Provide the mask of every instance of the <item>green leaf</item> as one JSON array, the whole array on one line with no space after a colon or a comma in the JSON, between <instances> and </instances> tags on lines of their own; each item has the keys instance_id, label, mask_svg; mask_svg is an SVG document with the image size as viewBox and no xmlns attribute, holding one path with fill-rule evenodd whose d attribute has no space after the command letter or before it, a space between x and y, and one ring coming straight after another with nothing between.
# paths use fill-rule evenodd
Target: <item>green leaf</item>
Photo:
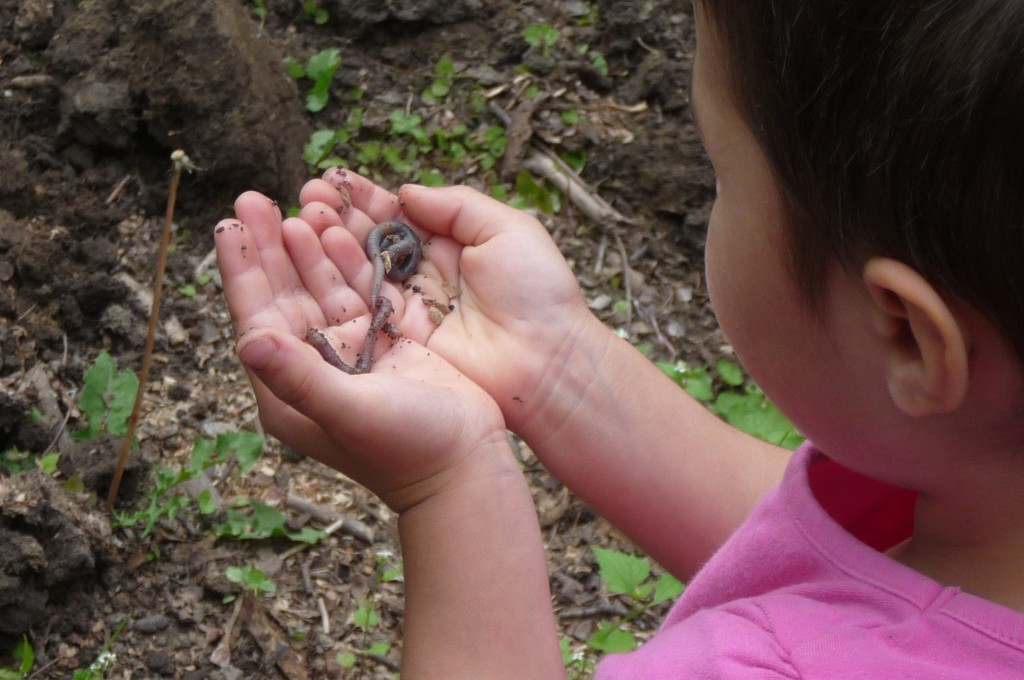
<instances>
[{"instance_id":1,"label":"green leaf","mask_svg":"<svg viewBox=\"0 0 1024 680\"><path fill-rule=\"evenodd\" d=\"M435 169L430 169L423 174L420 179L420 183L426 186L433 187L441 187L446 183L442 173Z\"/></svg>"},{"instance_id":2,"label":"green leaf","mask_svg":"<svg viewBox=\"0 0 1024 680\"><path fill-rule=\"evenodd\" d=\"M651 569L649 561L645 558L617 551L596 547L592 550L599 565L600 575L611 593L630 594L644 581L650 576Z\"/></svg>"},{"instance_id":3,"label":"green leaf","mask_svg":"<svg viewBox=\"0 0 1024 680\"><path fill-rule=\"evenodd\" d=\"M732 392L724 392L716 398L712 410L733 426L751 435L772 443L794 449L803 439L788 420L760 391L755 392L740 394Z\"/></svg>"},{"instance_id":4,"label":"green leaf","mask_svg":"<svg viewBox=\"0 0 1024 680\"><path fill-rule=\"evenodd\" d=\"M178 289L178 292L185 297L190 298L195 297L197 290L195 285L190 283L181 285Z\"/></svg>"},{"instance_id":5,"label":"green leaf","mask_svg":"<svg viewBox=\"0 0 1024 680\"><path fill-rule=\"evenodd\" d=\"M84 483L80 475L74 473L63 485L65 490L73 494L79 494L84 493Z\"/></svg>"},{"instance_id":6,"label":"green leaf","mask_svg":"<svg viewBox=\"0 0 1024 680\"><path fill-rule=\"evenodd\" d=\"M638 645L635 637L631 632L620 629L618 624L603 620L598 630L588 639L587 643L591 648L604 653L621 653L633 651Z\"/></svg>"},{"instance_id":7,"label":"green leaf","mask_svg":"<svg viewBox=\"0 0 1024 680\"><path fill-rule=\"evenodd\" d=\"M560 196L556 190L549 189L540 183L527 171L521 171L516 175L515 192L525 201L527 206L532 207L546 214L553 214L561 207Z\"/></svg>"},{"instance_id":8,"label":"green leaf","mask_svg":"<svg viewBox=\"0 0 1024 680\"><path fill-rule=\"evenodd\" d=\"M403 110L397 109L390 114L389 119L392 125L392 131L398 134L404 134L411 133L419 128L422 123L422 117L417 114L413 114L407 115Z\"/></svg>"},{"instance_id":9,"label":"green leaf","mask_svg":"<svg viewBox=\"0 0 1024 680\"><path fill-rule=\"evenodd\" d=\"M193 449L188 468L192 473L199 473L219 461L214 460L214 454L216 445L216 441L197 436L194 440Z\"/></svg>"},{"instance_id":10,"label":"green leaf","mask_svg":"<svg viewBox=\"0 0 1024 680\"><path fill-rule=\"evenodd\" d=\"M321 129L312 133L310 140L303 148L302 155L303 159L308 165L315 166L332 151L336 143L336 131L329 129Z\"/></svg>"},{"instance_id":11,"label":"green leaf","mask_svg":"<svg viewBox=\"0 0 1024 680\"><path fill-rule=\"evenodd\" d=\"M266 576L264 572L258 568L245 566L247 567L230 567L226 570L225 574L228 580L239 584L251 591L257 594L262 593L272 593L276 591L276 584Z\"/></svg>"},{"instance_id":12,"label":"green leaf","mask_svg":"<svg viewBox=\"0 0 1024 680\"><path fill-rule=\"evenodd\" d=\"M306 70L307 76L314 81L329 80L333 77L340 64L340 49L336 48L329 48L321 51L310 57L307 63Z\"/></svg>"},{"instance_id":13,"label":"green leaf","mask_svg":"<svg viewBox=\"0 0 1024 680\"><path fill-rule=\"evenodd\" d=\"M38 459L37 463L40 469L45 473L52 476L56 471L58 462L60 458L60 452L55 452L42 457Z\"/></svg>"},{"instance_id":14,"label":"green leaf","mask_svg":"<svg viewBox=\"0 0 1024 680\"><path fill-rule=\"evenodd\" d=\"M454 75L455 72L453 59L446 55L439 59L435 66L435 74L439 76L445 76L449 77Z\"/></svg>"},{"instance_id":15,"label":"green leaf","mask_svg":"<svg viewBox=\"0 0 1024 680\"><path fill-rule=\"evenodd\" d=\"M681 383L685 391L697 400L707 403L714 399L714 392L712 386L712 378L705 368L695 368L687 370L683 374Z\"/></svg>"},{"instance_id":16,"label":"green leaf","mask_svg":"<svg viewBox=\"0 0 1024 680\"><path fill-rule=\"evenodd\" d=\"M35 662L35 653L26 635L23 634L21 641L17 643L12 651L12 656L15 661L19 663L19 672L23 675L28 674Z\"/></svg>"},{"instance_id":17,"label":"green leaf","mask_svg":"<svg viewBox=\"0 0 1024 680\"><path fill-rule=\"evenodd\" d=\"M208 515L216 511L217 505L210 490L206 489L201 492L197 500L198 506L201 514Z\"/></svg>"},{"instance_id":18,"label":"green leaf","mask_svg":"<svg viewBox=\"0 0 1024 680\"><path fill-rule=\"evenodd\" d=\"M285 57L283 60L283 64L286 70L291 77L296 80L300 79L306 76L306 70L297 60L292 57Z\"/></svg>"},{"instance_id":19,"label":"green leaf","mask_svg":"<svg viewBox=\"0 0 1024 680\"><path fill-rule=\"evenodd\" d=\"M122 370L113 380L110 386L110 404L107 416L107 428L110 433L118 436L122 436L127 433L129 419L137 396L139 384L137 376L129 370Z\"/></svg>"},{"instance_id":20,"label":"green leaf","mask_svg":"<svg viewBox=\"0 0 1024 680\"><path fill-rule=\"evenodd\" d=\"M307 110L312 113L317 113L325 108L328 100L329 92L329 82L320 81L307 93L306 104Z\"/></svg>"},{"instance_id":21,"label":"green leaf","mask_svg":"<svg viewBox=\"0 0 1024 680\"><path fill-rule=\"evenodd\" d=\"M654 596L652 602L655 605L671 600L679 596L683 592L685 585L671 574L667 572L663 572L659 577L655 585Z\"/></svg>"},{"instance_id":22,"label":"green leaf","mask_svg":"<svg viewBox=\"0 0 1024 680\"><path fill-rule=\"evenodd\" d=\"M358 656L352 652L339 652L336 656L336 662L341 668L350 669L356 665Z\"/></svg>"},{"instance_id":23,"label":"green leaf","mask_svg":"<svg viewBox=\"0 0 1024 680\"><path fill-rule=\"evenodd\" d=\"M254 501L251 506L253 523L252 528L253 533L263 537L269 537L273 535L277 532L284 532L284 527L287 519L284 513L269 505L258 501Z\"/></svg>"},{"instance_id":24,"label":"green leaf","mask_svg":"<svg viewBox=\"0 0 1024 680\"><path fill-rule=\"evenodd\" d=\"M372 603L365 602L358 608L354 614L354 624L359 628L366 630L379 625L379 616L373 608Z\"/></svg>"},{"instance_id":25,"label":"green leaf","mask_svg":"<svg viewBox=\"0 0 1024 680\"><path fill-rule=\"evenodd\" d=\"M388 582L400 580L403 576L403 568L401 567L386 569L382 572L380 580L383 582Z\"/></svg>"},{"instance_id":26,"label":"green leaf","mask_svg":"<svg viewBox=\"0 0 1024 680\"><path fill-rule=\"evenodd\" d=\"M219 434L216 441L216 450L223 457L231 454L237 459L242 473L248 472L258 460L261 454L264 440L261 436L253 432L244 430L242 431Z\"/></svg>"},{"instance_id":27,"label":"green leaf","mask_svg":"<svg viewBox=\"0 0 1024 680\"><path fill-rule=\"evenodd\" d=\"M724 359L719 359L716 364L716 369L723 382L733 387L740 387L744 382L745 378L742 370L739 366L732 362Z\"/></svg>"},{"instance_id":28,"label":"green leaf","mask_svg":"<svg viewBox=\"0 0 1024 680\"><path fill-rule=\"evenodd\" d=\"M79 407L87 419L87 426L73 435L76 440L89 440L95 438L102 432L103 419L108 407L104 398L108 387L116 373L116 365L112 357L104 350L99 355L83 376L83 387L79 396Z\"/></svg>"},{"instance_id":29,"label":"green leaf","mask_svg":"<svg viewBox=\"0 0 1024 680\"><path fill-rule=\"evenodd\" d=\"M377 642L364 650L366 654L378 656L385 656L388 652L391 646L386 642Z\"/></svg>"},{"instance_id":30,"label":"green leaf","mask_svg":"<svg viewBox=\"0 0 1024 680\"><path fill-rule=\"evenodd\" d=\"M307 526L296 532L290 532L286 534L289 539L296 542L312 545L327 537L327 533L323 531Z\"/></svg>"},{"instance_id":31,"label":"green leaf","mask_svg":"<svg viewBox=\"0 0 1024 680\"><path fill-rule=\"evenodd\" d=\"M20 672L8 669L0 669L0 680L23 680L25 674Z\"/></svg>"},{"instance_id":32,"label":"green leaf","mask_svg":"<svg viewBox=\"0 0 1024 680\"><path fill-rule=\"evenodd\" d=\"M309 59L306 66L306 76L314 81L314 85L307 95L306 109L313 113L319 112L326 106L332 79L340 63L340 51L337 47L320 51Z\"/></svg>"}]
</instances>

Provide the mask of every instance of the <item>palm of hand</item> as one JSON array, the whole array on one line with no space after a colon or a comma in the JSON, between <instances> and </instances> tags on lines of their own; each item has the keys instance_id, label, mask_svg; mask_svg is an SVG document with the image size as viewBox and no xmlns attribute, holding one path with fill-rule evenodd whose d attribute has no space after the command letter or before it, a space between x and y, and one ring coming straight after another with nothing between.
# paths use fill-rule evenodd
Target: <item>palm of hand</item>
<instances>
[{"instance_id":1,"label":"palm of hand","mask_svg":"<svg viewBox=\"0 0 1024 680\"><path fill-rule=\"evenodd\" d=\"M359 289L369 277L371 268L358 245L375 223L398 218L402 212L416 225L428 228L427 255L439 278L456 286L460 292L451 312L439 326L429 318L428 309L409 294L404 299L394 294L395 312L391 320L408 337L435 350L480 385L507 410L508 400L529 398L556 364L558 353L570 347L583 319L592 321L574 277L543 226L529 216L464 187L435 190L407 186L399 198L352 174L329 170L326 181L313 180L302 191L302 218L321 234L325 253L338 270L332 285L343 279ZM426 298L445 297L437 285L417 278Z\"/></svg>"},{"instance_id":2,"label":"palm of hand","mask_svg":"<svg viewBox=\"0 0 1024 680\"><path fill-rule=\"evenodd\" d=\"M411 501L407 490L451 467L483 442L504 438L504 422L495 403L484 392L437 355L421 345L405 339L381 352L371 374L351 377L325 367L318 353L300 340L309 327L330 327L336 339L357 346L366 329L366 307L360 294L362 272L349 285L323 253L316 234L300 220L283 221L275 205L260 194L248 193L239 198L235 208L241 221L223 221L217 228L218 261L243 360L249 345L268 335L275 343L269 363L249 372L266 429L293 447L353 477L398 507ZM409 317L409 335L421 333L399 296L400 315Z\"/></svg>"}]
</instances>

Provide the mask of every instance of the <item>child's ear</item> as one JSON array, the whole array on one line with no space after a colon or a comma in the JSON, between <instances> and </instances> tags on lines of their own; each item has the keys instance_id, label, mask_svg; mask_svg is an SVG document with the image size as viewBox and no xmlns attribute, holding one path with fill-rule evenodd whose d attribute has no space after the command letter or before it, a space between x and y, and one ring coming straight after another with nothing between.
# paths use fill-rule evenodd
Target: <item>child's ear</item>
<instances>
[{"instance_id":1,"label":"child's ear","mask_svg":"<svg viewBox=\"0 0 1024 680\"><path fill-rule=\"evenodd\" d=\"M953 312L933 286L911 267L890 258L878 257L869 260L863 268L863 277L873 302L874 331L884 347L886 377L891 397L898 408L913 417L949 413L960 407L966 395L968 384L968 342Z\"/></svg>"}]
</instances>

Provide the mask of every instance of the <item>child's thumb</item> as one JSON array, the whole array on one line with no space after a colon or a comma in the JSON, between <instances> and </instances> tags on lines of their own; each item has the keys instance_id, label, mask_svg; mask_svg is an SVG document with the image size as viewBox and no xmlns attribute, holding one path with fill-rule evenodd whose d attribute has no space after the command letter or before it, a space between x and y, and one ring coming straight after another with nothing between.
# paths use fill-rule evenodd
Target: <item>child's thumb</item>
<instances>
[{"instance_id":1,"label":"child's thumb","mask_svg":"<svg viewBox=\"0 0 1024 680\"><path fill-rule=\"evenodd\" d=\"M346 400L348 390L341 390L316 350L292 335L269 329L258 329L245 334L238 342L237 352L242 362L277 398L318 423L329 414L325 412L329 409L336 413L340 402Z\"/></svg>"}]
</instances>

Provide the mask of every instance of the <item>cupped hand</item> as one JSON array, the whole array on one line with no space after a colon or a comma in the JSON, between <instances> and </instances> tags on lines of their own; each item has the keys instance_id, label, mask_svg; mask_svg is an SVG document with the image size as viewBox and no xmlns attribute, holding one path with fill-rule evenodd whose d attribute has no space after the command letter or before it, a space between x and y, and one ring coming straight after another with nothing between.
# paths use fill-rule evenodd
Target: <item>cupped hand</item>
<instances>
[{"instance_id":1,"label":"cupped hand","mask_svg":"<svg viewBox=\"0 0 1024 680\"><path fill-rule=\"evenodd\" d=\"M300 194L301 218L321 235L324 254L338 270L331 276L347 281L365 298L373 271L360 247L374 223L401 218L415 228L424 241L428 264L420 270L428 272L405 283L413 287L397 307L392 320L407 336L434 350L471 378L499 403L511 428L531 417L531 406L544 400L533 398L556 380L570 350L588 334L606 331L587 308L575 277L545 228L534 218L467 187L432 188L404 185L395 196L352 172L337 169L326 172L323 179L309 181ZM438 326L421 300L439 302L452 310ZM314 293L323 304L328 301L322 290Z\"/></svg>"},{"instance_id":2,"label":"cupped hand","mask_svg":"<svg viewBox=\"0 0 1024 680\"><path fill-rule=\"evenodd\" d=\"M368 284L359 272L350 286L321 248L317 232L300 219L282 220L275 203L251 191L236 201L237 220L223 220L215 230L218 259L230 312L239 338L237 348L255 390L262 421L267 431L291 446L347 474L375 492L399 511L438 491L438 485L453 483L468 470L516 468L505 456L471 456L485 447L507 450L504 421L497 405L485 392L431 350L409 339L379 341L371 373L351 376L327 365L317 350L302 340L310 327L323 328L345 357L361 349L368 323L365 300L359 291ZM394 288L385 291L401 312L406 308L402 297Z\"/></svg>"}]
</instances>

